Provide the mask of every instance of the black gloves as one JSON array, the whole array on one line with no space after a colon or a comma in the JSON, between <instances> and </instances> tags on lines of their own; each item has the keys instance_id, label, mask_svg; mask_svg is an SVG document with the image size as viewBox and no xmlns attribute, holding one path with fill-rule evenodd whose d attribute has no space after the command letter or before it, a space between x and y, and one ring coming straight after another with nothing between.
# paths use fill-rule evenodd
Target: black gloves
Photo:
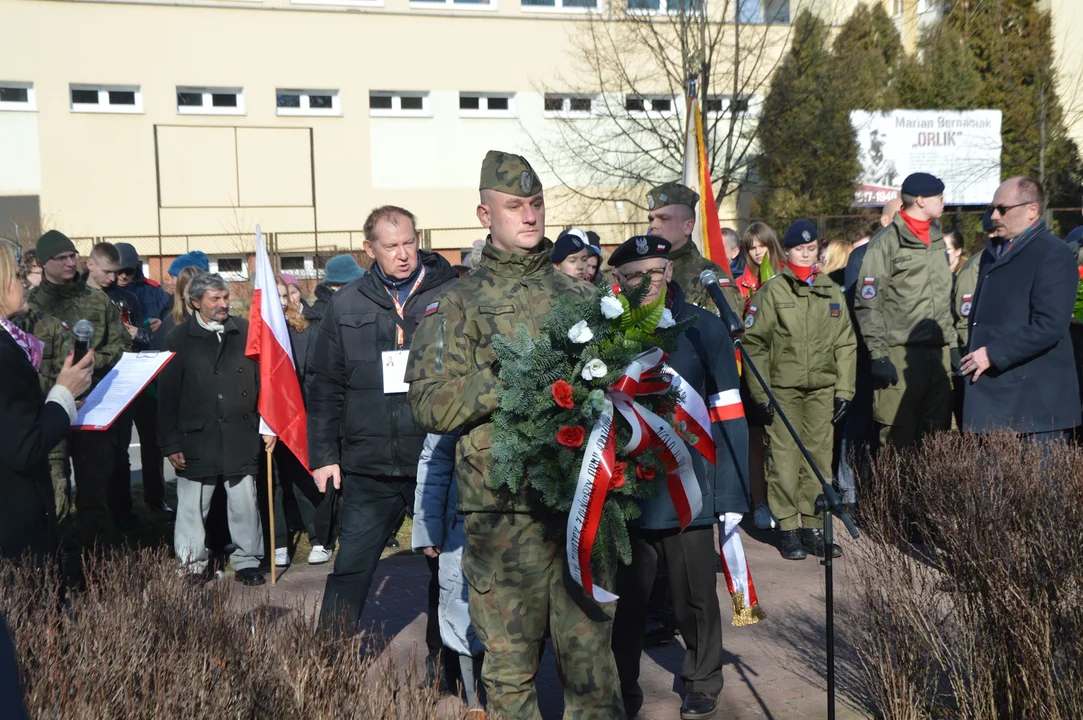
<instances>
[{"instance_id":1,"label":"black gloves","mask_svg":"<svg viewBox=\"0 0 1083 720\"><path fill-rule=\"evenodd\" d=\"M834 401L834 410L832 418L832 425L837 425L844 420L850 405L850 401L835 396Z\"/></svg>"},{"instance_id":2,"label":"black gloves","mask_svg":"<svg viewBox=\"0 0 1083 720\"><path fill-rule=\"evenodd\" d=\"M754 405L749 408L750 411L746 419L751 425L768 426L772 424L774 415L774 409L770 402L766 402Z\"/></svg>"},{"instance_id":3,"label":"black gloves","mask_svg":"<svg viewBox=\"0 0 1083 720\"><path fill-rule=\"evenodd\" d=\"M886 356L872 361L871 372L875 388L881 389L898 384L898 376L896 368Z\"/></svg>"}]
</instances>

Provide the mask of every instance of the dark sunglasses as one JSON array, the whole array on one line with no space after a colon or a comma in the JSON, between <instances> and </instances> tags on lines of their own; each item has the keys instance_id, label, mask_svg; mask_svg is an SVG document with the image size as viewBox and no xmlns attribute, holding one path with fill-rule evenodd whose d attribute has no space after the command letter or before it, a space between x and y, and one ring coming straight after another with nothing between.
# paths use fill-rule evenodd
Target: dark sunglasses
<instances>
[{"instance_id":1,"label":"dark sunglasses","mask_svg":"<svg viewBox=\"0 0 1083 720\"><path fill-rule=\"evenodd\" d=\"M134 269L126 268L115 271L117 275L134 276L135 272Z\"/></svg>"},{"instance_id":2,"label":"dark sunglasses","mask_svg":"<svg viewBox=\"0 0 1083 720\"><path fill-rule=\"evenodd\" d=\"M1007 211L1019 207L1032 204L1032 200L1011 205L990 205L989 208L990 212L998 212L1002 217L1006 215Z\"/></svg>"}]
</instances>

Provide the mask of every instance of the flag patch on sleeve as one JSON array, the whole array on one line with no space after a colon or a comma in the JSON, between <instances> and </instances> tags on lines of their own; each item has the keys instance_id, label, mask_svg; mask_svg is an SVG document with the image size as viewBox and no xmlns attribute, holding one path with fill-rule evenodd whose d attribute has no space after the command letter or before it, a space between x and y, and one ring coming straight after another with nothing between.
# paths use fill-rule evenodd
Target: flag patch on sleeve
<instances>
[{"instance_id":1,"label":"flag patch on sleeve","mask_svg":"<svg viewBox=\"0 0 1083 720\"><path fill-rule=\"evenodd\" d=\"M424 316L427 317L433 314L438 311L439 305L439 301L434 301L427 306L424 313Z\"/></svg>"}]
</instances>

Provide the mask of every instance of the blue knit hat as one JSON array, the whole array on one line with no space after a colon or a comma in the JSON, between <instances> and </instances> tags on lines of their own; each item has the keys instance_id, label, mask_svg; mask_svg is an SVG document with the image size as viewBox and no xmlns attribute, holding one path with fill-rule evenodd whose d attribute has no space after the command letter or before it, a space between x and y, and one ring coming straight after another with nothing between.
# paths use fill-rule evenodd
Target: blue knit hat
<instances>
[{"instance_id":1,"label":"blue knit hat","mask_svg":"<svg viewBox=\"0 0 1083 720\"><path fill-rule=\"evenodd\" d=\"M205 272L209 272L209 261L208 256L203 252L196 249L176 258L171 264L168 269L168 274L174 277L178 276L181 270L187 267L195 267Z\"/></svg>"},{"instance_id":2,"label":"blue knit hat","mask_svg":"<svg viewBox=\"0 0 1083 720\"><path fill-rule=\"evenodd\" d=\"M365 272L357 263L354 257L348 254L341 254L333 257L326 262L324 282L333 285L345 285L363 276Z\"/></svg>"},{"instance_id":3,"label":"blue knit hat","mask_svg":"<svg viewBox=\"0 0 1083 720\"><path fill-rule=\"evenodd\" d=\"M816 225L807 219L803 219L795 222L787 229L784 235L782 244L784 248L793 248L798 246L816 241L819 237Z\"/></svg>"}]
</instances>

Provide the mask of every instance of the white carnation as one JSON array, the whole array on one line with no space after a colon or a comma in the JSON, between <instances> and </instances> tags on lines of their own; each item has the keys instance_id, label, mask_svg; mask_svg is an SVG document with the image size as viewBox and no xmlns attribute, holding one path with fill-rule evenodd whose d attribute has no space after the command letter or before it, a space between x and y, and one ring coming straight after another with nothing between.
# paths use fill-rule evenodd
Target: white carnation
<instances>
[{"instance_id":1,"label":"white carnation","mask_svg":"<svg viewBox=\"0 0 1083 720\"><path fill-rule=\"evenodd\" d=\"M606 318L611 320L616 318L624 313L624 308L620 301L615 297L607 295L601 299L600 303L602 313Z\"/></svg>"},{"instance_id":2,"label":"white carnation","mask_svg":"<svg viewBox=\"0 0 1083 720\"><path fill-rule=\"evenodd\" d=\"M569 329L568 333L568 337L571 342L578 344L583 344L591 341L594 337L593 333L585 320L578 322Z\"/></svg>"},{"instance_id":3,"label":"white carnation","mask_svg":"<svg viewBox=\"0 0 1083 720\"><path fill-rule=\"evenodd\" d=\"M586 363L581 373L584 380L588 381L595 379L604 377L608 372L608 368L602 360L598 359L594 359Z\"/></svg>"},{"instance_id":4,"label":"white carnation","mask_svg":"<svg viewBox=\"0 0 1083 720\"><path fill-rule=\"evenodd\" d=\"M664 329L672 327L676 324L671 311L666 307L662 312L662 314L657 325L657 329Z\"/></svg>"}]
</instances>

